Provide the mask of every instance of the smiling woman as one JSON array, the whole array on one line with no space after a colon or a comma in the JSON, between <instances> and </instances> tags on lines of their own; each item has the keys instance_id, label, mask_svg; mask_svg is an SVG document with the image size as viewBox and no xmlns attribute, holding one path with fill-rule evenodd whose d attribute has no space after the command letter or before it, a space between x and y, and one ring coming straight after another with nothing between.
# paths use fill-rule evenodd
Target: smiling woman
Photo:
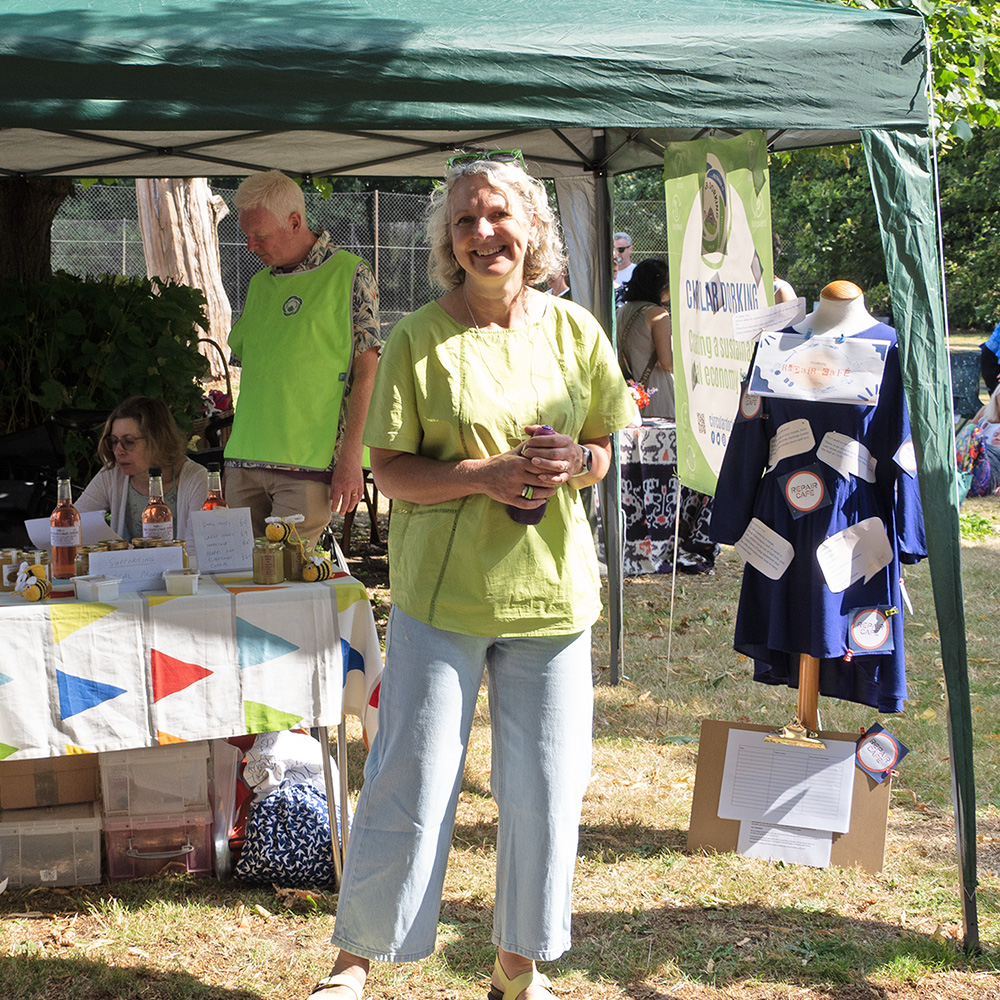
<instances>
[{"instance_id":1,"label":"smiling woman","mask_svg":"<svg viewBox=\"0 0 1000 1000\"><path fill-rule=\"evenodd\" d=\"M433 201L429 224L432 275L446 292L396 325L380 363L364 435L378 489L395 502L389 533L391 609L379 729L348 845L333 941L341 948L332 973L314 991L328 1000L360 1000L370 960L415 961L432 953L464 758L485 665L488 675L494 749L493 790L499 809L492 1000L545 1000L553 995L533 962L553 960L568 948L573 874L583 793L590 776L592 689L589 629L602 610L594 544L578 491L601 480L610 465L610 434L637 416L605 332L585 309L530 287L566 267L556 221L541 183L525 173L520 156L479 154L456 157Z\"/></svg>"}]
</instances>

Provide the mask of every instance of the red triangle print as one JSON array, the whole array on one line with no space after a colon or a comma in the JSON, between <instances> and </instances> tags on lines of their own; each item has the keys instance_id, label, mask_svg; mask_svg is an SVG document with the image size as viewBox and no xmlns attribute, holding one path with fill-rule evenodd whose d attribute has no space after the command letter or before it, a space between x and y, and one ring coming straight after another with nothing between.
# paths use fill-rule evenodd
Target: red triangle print
<instances>
[{"instance_id":1,"label":"red triangle print","mask_svg":"<svg viewBox=\"0 0 1000 1000\"><path fill-rule=\"evenodd\" d=\"M199 665L186 662L170 656L153 648L151 652L151 664L153 691L155 702L184 689L206 677L214 672Z\"/></svg>"}]
</instances>

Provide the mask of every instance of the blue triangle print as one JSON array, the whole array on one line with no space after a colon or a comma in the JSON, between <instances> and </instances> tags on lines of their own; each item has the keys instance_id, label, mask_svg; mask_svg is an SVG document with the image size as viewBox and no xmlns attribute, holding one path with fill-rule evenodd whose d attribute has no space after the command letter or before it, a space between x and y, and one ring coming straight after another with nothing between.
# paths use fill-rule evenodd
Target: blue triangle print
<instances>
[{"instance_id":1,"label":"blue triangle print","mask_svg":"<svg viewBox=\"0 0 1000 1000\"><path fill-rule=\"evenodd\" d=\"M57 679L60 703L60 716L65 720L76 714L113 699L125 693L126 689L79 677L57 670Z\"/></svg>"},{"instance_id":2,"label":"blue triangle print","mask_svg":"<svg viewBox=\"0 0 1000 1000\"><path fill-rule=\"evenodd\" d=\"M2 685L12 681L13 678L0 672L0 685Z\"/></svg>"},{"instance_id":3,"label":"blue triangle print","mask_svg":"<svg viewBox=\"0 0 1000 1000\"><path fill-rule=\"evenodd\" d=\"M264 630L245 621L237 616L236 621L237 648L239 668L243 669L275 659L289 652L297 650L298 646L279 636Z\"/></svg>"},{"instance_id":4,"label":"blue triangle print","mask_svg":"<svg viewBox=\"0 0 1000 1000\"><path fill-rule=\"evenodd\" d=\"M344 668L344 683L346 683L349 670L360 670L364 673L364 662L363 657L359 651L350 646L347 640L341 638L341 651Z\"/></svg>"}]
</instances>

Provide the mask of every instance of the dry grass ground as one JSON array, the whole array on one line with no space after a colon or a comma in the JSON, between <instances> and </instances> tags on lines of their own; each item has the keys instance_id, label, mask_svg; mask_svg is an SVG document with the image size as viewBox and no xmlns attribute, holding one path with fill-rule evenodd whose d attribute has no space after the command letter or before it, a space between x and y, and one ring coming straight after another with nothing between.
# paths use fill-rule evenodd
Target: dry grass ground
<instances>
[{"instance_id":1,"label":"dry grass ground","mask_svg":"<svg viewBox=\"0 0 1000 1000\"><path fill-rule=\"evenodd\" d=\"M607 686L607 621L595 628L596 711L593 777L584 810L577 877L573 949L548 969L563 1000L993 1000L999 997L1000 889L1000 688L998 536L963 544L978 791L980 956L962 955L943 680L926 564L906 571L916 613L906 623L910 698L905 715L881 720L911 748L892 791L885 866L877 876L839 868L817 869L686 850L700 723L704 717L784 723L794 709L794 691L752 684L749 664L730 648L741 572L733 550L724 550L715 575L678 579L673 605L667 577L626 580L625 682ZM306 896L171 875L159 879L67 890L10 890L0 897L0 998L31 1000L210 998L214 1000L302 999L328 967L336 895L326 891ZM483 1000L492 958L490 935L495 809L489 793L488 707L482 698L467 764L435 955L421 963L376 969L366 997ZM356 520L353 571L369 585L380 620L388 610L384 551L368 546L366 516ZM859 706L822 702L825 728L855 730L877 719ZM349 773L356 793L365 754L353 725ZM982 500L964 506L1000 523L1000 500Z\"/></svg>"}]
</instances>

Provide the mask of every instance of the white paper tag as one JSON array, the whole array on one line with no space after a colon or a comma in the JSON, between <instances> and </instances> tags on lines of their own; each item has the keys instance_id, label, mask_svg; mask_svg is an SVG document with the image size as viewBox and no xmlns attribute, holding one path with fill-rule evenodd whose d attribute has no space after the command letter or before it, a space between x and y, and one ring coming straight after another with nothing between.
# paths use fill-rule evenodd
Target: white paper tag
<instances>
[{"instance_id":1,"label":"white paper tag","mask_svg":"<svg viewBox=\"0 0 1000 1000\"><path fill-rule=\"evenodd\" d=\"M779 427L770 442L768 471L772 470L782 459L811 451L815 446L815 438L808 419L802 418L785 423Z\"/></svg>"},{"instance_id":2,"label":"white paper tag","mask_svg":"<svg viewBox=\"0 0 1000 1000\"><path fill-rule=\"evenodd\" d=\"M892 562L892 551L882 520L877 517L871 517L849 527L825 540L817 549L817 559L831 592L840 593L862 577L867 584L872 576Z\"/></svg>"},{"instance_id":3,"label":"white paper tag","mask_svg":"<svg viewBox=\"0 0 1000 1000\"><path fill-rule=\"evenodd\" d=\"M743 535L733 546L745 561L771 580L777 580L785 573L794 556L794 548L788 541L757 518L753 518Z\"/></svg>"},{"instance_id":4,"label":"white paper tag","mask_svg":"<svg viewBox=\"0 0 1000 1000\"><path fill-rule=\"evenodd\" d=\"M899 467L908 475L912 478L916 476L918 470L914 444L912 438L903 442L893 457Z\"/></svg>"},{"instance_id":5,"label":"white paper tag","mask_svg":"<svg viewBox=\"0 0 1000 1000\"><path fill-rule=\"evenodd\" d=\"M806 316L806 301L803 296L794 300L734 314L732 320L732 330L735 341L756 341L764 330L776 331L800 322Z\"/></svg>"},{"instance_id":6,"label":"white paper tag","mask_svg":"<svg viewBox=\"0 0 1000 1000\"><path fill-rule=\"evenodd\" d=\"M855 439L837 432L830 431L825 434L817 451L817 458L846 478L854 476L871 483L875 483L875 472L877 461L863 444Z\"/></svg>"}]
</instances>

